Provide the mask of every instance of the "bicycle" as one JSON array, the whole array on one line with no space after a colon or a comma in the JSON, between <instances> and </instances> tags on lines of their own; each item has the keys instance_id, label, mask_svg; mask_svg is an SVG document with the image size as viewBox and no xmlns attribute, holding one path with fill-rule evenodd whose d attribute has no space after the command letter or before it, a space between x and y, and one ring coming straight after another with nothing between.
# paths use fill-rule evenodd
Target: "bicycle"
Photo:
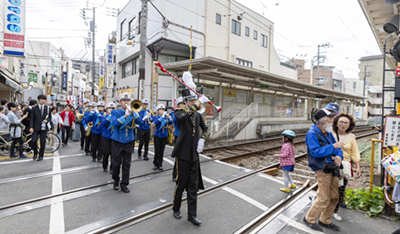
<instances>
[{"instance_id":1,"label":"bicycle","mask_svg":"<svg viewBox=\"0 0 400 234\"><path fill-rule=\"evenodd\" d=\"M45 148L45 153L53 153L59 149L61 145L61 141L58 135L53 133L54 132L47 132ZM7 141L2 137L11 133L8 131L1 131L0 134L0 148L5 147L11 147L12 141ZM27 138L32 135L32 133L26 134L22 131L22 137L24 142L23 147L24 150L30 149L30 145L29 144L32 139L33 138ZM15 144L15 152L12 153L18 153L18 150L19 144ZM38 147L38 152L40 149L40 139L38 139L37 143Z\"/></svg>"}]
</instances>

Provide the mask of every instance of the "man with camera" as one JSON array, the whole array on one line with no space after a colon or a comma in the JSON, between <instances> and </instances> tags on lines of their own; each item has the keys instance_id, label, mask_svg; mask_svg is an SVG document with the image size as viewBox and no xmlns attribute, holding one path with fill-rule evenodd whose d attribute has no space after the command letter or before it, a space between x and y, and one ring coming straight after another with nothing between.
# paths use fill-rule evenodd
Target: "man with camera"
<instances>
[{"instance_id":1,"label":"man with camera","mask_svg":"<svg viewBox=\"0 0 400 234\"><path fill-rule=\"evenodd\" d=\"M335 207L339 200L338 185L338 179L340 175L339 169L343 158L343 153L341 149L345 143L340 142L336 142L332 132L332 128L333 118L336 114L322 108L315 113L313 121L315 125L311 126L306 136L307 153L309 165L315 173L318 184L317 197L307 214L303 220L309 227L315 230L322 231L322 227L334 230L335 231L339 231L339 227L332 223L331 222L331 217L334 211ZM318 223L316 222L319 217Z\"/></svg>"}]
</instances>

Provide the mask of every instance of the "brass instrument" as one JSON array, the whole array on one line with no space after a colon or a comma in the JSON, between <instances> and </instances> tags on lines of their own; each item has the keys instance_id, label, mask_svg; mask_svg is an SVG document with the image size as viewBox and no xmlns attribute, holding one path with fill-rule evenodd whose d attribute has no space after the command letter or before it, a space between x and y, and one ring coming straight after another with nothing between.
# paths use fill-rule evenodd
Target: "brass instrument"
<instances>
[{"instance_id":1,"label":"brass instrument","mask_svg":"<svg viewBox=\"0 0 400 234\"><path fill-rule=\"evenodd\" d=\"M137 113L139 113L143 108L143 104L141 100L136 99L136 100L131 101L130 106L132 110L133 111Z\"/></svg>"},{"instance_id":2,"label":"brass instrument","mask_svg":"<svg viewBox=\"0 0 400 234\"><path fill-rule=\"evenodd\" d=\"M206 110L206 104L201 104L199 110L197 112L201 114L203 114Z\"/></svg>"},{"instance_id":3,"label":"brass instrument","mask_svg":"<svg viewBox=\"0 0 400 234\"><path fill-rule=\"evenodd\" d=\"M82 117L83 119L84 114L77 113L77 119L80 121L82 121Z\"/></svg>"},{"instance_id":4,"label":"brass instrument","mask_svg":"<svg viewBox=\"0 0 400 234\"><path fill-rule=\"evenodd\" d=\"M88 128L85 135L88 136L90 135L91 129L93 127L93 123L91 121L90 123L89 121Z\"/></svg>"}]
</instances>

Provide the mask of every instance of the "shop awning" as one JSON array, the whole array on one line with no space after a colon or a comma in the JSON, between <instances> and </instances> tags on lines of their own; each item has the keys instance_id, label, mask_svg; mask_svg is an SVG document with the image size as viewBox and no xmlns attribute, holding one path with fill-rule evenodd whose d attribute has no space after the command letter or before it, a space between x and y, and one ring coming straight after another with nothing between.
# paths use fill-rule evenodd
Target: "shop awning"
<instances>
[{"instance_id":1,"label":"shop awning","mask_svg":"<svg viewBox=\"0 0 400 234\"><path fill-rule=\"evenodd\" d=\"M23 91L23 87L18 83L15 81L2 71L0 71L0 83L2 83L16 90L17 91Z\"/></svg>"}]
</instances>

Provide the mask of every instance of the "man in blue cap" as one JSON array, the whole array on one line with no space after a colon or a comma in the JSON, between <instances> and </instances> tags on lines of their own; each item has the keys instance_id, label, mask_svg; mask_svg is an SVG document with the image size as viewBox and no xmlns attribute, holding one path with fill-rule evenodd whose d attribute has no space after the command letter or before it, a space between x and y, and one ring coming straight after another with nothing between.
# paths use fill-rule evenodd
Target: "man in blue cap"
<instances>
[{"instance_id":1,"label":"man in blue cap","mask_svg":"<svg viewBox=\"0 0 400 234\"><path fill-rule=\"evenodd\" d=\"M139 140L138 157L140 159L142 159L142 149L144 143L144 153L143 158L144 160L148 160L148 154L150 138L150 127L152 120L152 116L150 112L147 108L148 108L149 101L146 97L145 99L141 100L143 104L143 109L138 113L140 117L143 121L143 123L139 125L137 131L137 135Z\"/></svg>"}]
</instances>

